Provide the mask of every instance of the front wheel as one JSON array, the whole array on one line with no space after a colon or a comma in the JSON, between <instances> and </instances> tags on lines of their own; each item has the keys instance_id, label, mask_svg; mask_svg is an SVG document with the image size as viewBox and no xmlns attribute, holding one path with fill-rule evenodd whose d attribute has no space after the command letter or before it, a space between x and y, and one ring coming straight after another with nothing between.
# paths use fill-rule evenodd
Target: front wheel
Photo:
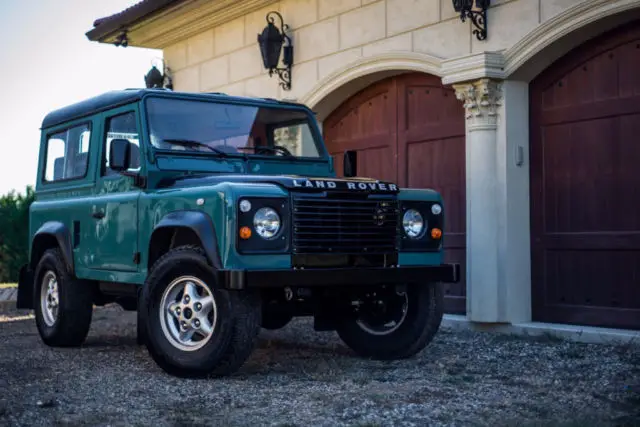
<instances>
[{"instance_id":1,"label":"front wheel","mask_svg":"<svg viewBox=\"0 0 640 427\"><path fill-rule=\"evenodd\" d=\"M144 341L152 357L161 368L172 375L184 377L226 376L238 370L254 349L259 331L261 319L260 301L257 294L246 291L228 291L221 288L201 249L196 247L184 246L172 250L159 259L152 268L143 292L143 306L140 311L143 324Z\"/></svg>"},{"instance_id":2,"label":"front wheel","mask_svg":"<svg viewBox=\"0 0 640 427\"><path fill-rule=\"evenodd\" d=\"M380 360L393 360L411 357L425 348L432 340L439 328L443 314L444 297L441 285L436 283L424 285L412 285L401 291L397 291L393 287L370 292L359 303L359 308L355 316L346 319L338 326L337 331L341 339L360 356Z\"/></svg>"}]
</instances>

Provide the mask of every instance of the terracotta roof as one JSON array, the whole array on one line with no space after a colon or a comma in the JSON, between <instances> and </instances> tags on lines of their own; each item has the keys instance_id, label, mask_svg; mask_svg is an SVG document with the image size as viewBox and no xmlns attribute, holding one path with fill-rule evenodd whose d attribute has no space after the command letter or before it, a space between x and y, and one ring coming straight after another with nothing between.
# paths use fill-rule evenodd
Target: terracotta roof
<instances>
[{"instance_id":1,"label":"terracotta roof","mask_svg":"<svg viewBox=\"0 0 640 427\"><path fill-rule=\"evenodd\" d=\"M102 18L96 19L93 24L94 28L88 31L86 35L90 41L101 41L115 31L119 31L124 29L128 26L157 12L169 6L186 1L187 0L143 0L118 13Z\"/></svg>"}]
</instances>

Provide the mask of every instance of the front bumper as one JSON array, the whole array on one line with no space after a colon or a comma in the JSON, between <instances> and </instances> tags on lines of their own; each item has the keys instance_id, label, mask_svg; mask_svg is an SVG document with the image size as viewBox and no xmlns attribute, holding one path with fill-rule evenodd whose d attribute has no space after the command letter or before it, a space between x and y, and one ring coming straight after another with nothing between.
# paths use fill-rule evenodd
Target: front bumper
<instances>
[{"instance_id":1,"label":"front bumper","mask_svg":"<svg viewBox=\"0 0 640 427\"><path fill-rule=\"evenodd\" d=\"M405 284L439 282L455 283L460 281L460 264L442 264L435 266L414 266L390 268L386 267L366 268L343 268L264 270L232 270L220 271L219 281L228 289L295 287L363 286L372 286L390 284Z\"/></svg>"}]
</instances>

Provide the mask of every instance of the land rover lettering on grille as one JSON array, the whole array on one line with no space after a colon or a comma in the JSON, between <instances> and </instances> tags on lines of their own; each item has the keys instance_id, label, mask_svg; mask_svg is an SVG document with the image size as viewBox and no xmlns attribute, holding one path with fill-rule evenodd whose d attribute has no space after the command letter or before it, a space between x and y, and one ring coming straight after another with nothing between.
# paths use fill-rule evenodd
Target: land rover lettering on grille
<instances>
[{"instance_id":1,"label":"land rover lettering on grille","mask_svg":"<svg viewBox=\"0 0 640 427\"><path fill-rule=\"evenodd\" d=\"M306 188L323 189L336 190L359 191L395 192L398 192L398 188L395 184L376 181L336 181L330 180L308 179L298 180L300 179L293 179L292 183L294 188Z\"/></svg>"}]
</instances>

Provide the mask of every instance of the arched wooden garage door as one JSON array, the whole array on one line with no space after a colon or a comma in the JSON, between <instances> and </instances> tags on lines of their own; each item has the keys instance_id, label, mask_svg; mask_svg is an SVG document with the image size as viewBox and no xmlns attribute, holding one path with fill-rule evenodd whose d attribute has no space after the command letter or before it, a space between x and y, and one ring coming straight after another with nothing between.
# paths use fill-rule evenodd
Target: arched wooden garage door
<instances>
[{"instance_id":1,"label":"arched wooden garage door","mask_svg":"<svg viewBox=\"0 0 640 427\"><path fill-rule=\"evenodd\" d=\"M460 263L463 267L462 283L447 286L447 312L465 313L465 225L465 135L464 112L452 89L443 87L439 78L429 75L412 73L394 77L378 82L355 95L340 106L324 122L324 134L329 151L334 157L338 173L342 172L342 155L345 150L358 150L358 175L396 182L403 187L436 189L443 194L446 210L445 248L447 261Z\"/></svg>"},{"instance_id":2,"label":"arched wooden garage door","mask_svg":"<svg viewBox=\"0 0 640 427\"><path fill-rule=\"evenodd\" d=\"M588 42L551 66L531 84L531 204L533 315L535 320L616 327L640 328L640 23L637 22Z\"/></svg>"}]
</instances>

